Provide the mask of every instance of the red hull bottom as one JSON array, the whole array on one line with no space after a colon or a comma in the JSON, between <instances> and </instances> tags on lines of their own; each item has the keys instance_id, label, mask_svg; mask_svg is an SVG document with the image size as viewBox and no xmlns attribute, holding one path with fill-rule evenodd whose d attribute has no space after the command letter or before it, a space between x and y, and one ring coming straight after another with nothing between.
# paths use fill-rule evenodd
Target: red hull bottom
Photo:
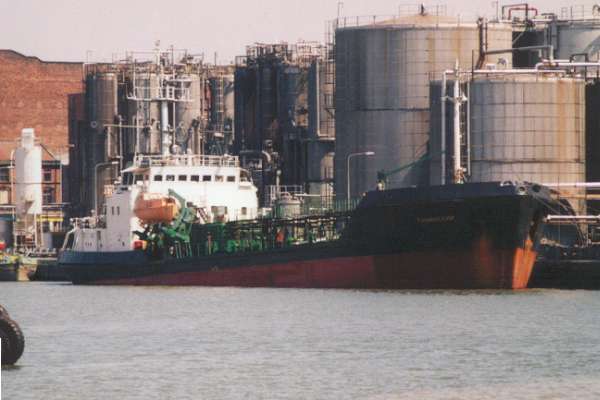
<instances>
[{"instance_id":1,"label":"red hull bottom","mask_svg":"<svg viewBox=\"0 0 600 400\"><path fill-rule=\"evenodd\" d=\"M400 254L346 257L306 260L276 264L256 265L215 270L171 273L93 281L94 284L159 285L174 285L264 287L329 288L402 289L526 289L536 257L529 240L524 249L504 250L493 249L488 241L482 239L468 251L451 251L409 252Z\"/></svg>"}]
</instances>

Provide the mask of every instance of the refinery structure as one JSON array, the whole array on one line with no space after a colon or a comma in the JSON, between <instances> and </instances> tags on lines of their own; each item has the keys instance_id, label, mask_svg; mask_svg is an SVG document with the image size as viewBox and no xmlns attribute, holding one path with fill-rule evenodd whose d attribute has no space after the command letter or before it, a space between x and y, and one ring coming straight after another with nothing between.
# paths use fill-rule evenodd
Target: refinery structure
<instances>
[{"instance_id":1,"label":"refinery structure","mask_svg":"<svg viewBox=\"0 0 600 400\"><path fill-rule=\"evenodd\" d=\"M281 201L296 211L308 205L322 209L356 198L377 187L395 188L465 182L526 181L547 184L558 189L578 214L594 208L594 189L579 183L600 181L600 119L595 111L600 104L600 7L567 7L554 13L525 4L499 6L496 16L471 20L446 15L444 7L417 6L405 14L361 17L339 17L329 23L324 42L252 43L230 65L209 64L202 55L172 48L128 53L104 63L47 63L10 51L0 50L0 92L9 95L0 98L0 139L7 143L0 161L1 240L14 247L57 247L51 236L67 230L70 218L101 212L108 189L138 156L238 155L241 168L247 170L258 190L260 207L274 208ZM27 92L36 73L46 95ZM53 76L71 86L55 90Z\"/></svg>"}]
</instances>

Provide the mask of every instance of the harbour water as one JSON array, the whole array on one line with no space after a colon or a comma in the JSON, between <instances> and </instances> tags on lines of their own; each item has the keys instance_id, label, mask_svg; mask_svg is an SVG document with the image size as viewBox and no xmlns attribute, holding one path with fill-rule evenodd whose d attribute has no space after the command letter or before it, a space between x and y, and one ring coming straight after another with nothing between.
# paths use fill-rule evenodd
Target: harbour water
<instances>
[{"instance_id":1,"label":"harbour water","mask_svg":"<svg viewBox=\"0 0 600 400\"><path fill-rule=\"evenodd\" d=\"M0 301L22 327L27 339L25 353L16 367L2 368L2 399L239 399L587 399L600 399L600 292L555 290L440 292L209 288L84 287L53 283L0 283Z\"/></svg>"}]
</instances>

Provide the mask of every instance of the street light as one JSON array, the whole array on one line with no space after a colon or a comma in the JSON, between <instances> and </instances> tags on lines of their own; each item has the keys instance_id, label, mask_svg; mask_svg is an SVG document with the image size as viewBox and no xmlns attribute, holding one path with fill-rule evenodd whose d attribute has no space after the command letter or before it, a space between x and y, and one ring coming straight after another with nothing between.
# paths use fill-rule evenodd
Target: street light
<instances>
[{"instance_id":1,"label":"street light","mask_svg":"<svg viewBox=\"0 0 600 400\"><path fill-rule=\"evenodd\" d=\"M367 152L362 152L352 153L348 154L347 159L347 199L349 203L350 197L350 161L351 157L358 156L373 156L375 153L372 151L365 151Z\"/></svg>"},{"instance_id":2,"label":"street light","mask_svg":"<svg viewBox=\"0 0 600 400\"><path fill-rule=\"evenodd\" d=\"M94 174L93 178L94 178L93 184L94 204L94 212L97 216L98 212L97 205L97 178L98 168L112 165L116 165L119 163L116 161L112 161L110 162L99 163L94 166Z\"/></svg>"}]
</instances>

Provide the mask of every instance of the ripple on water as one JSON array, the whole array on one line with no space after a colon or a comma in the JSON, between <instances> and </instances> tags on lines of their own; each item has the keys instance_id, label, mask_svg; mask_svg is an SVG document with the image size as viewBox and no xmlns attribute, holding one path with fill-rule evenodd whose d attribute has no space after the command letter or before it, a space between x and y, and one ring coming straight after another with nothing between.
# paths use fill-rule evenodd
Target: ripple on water
<instances>
[{"instance_id":1,"label":"ripple on water","mask_svg":"<svg viewBox=\"0 0 600 400\"><path fill-rule=\"evenodd\" d=\"M491 399L529 399L600 398L600 292L539 290L525 291L386 291L201 288L85 287L45 283L0 283L0 301L23 328L27 341L25 353L17 367L2 369L2 393L6 399L153 399L242 398Z\"/></svg>"}]
</instances>

